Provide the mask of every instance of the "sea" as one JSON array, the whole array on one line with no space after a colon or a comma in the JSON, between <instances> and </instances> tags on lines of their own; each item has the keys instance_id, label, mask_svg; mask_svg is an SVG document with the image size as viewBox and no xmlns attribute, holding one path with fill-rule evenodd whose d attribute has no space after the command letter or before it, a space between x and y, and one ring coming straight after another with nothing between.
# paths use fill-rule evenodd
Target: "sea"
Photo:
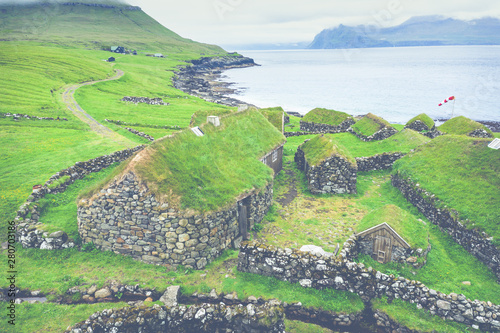
<instances>
[{"instance_id":1,"label":"sea","mask_svg":"<svg viewBox=\"0 0 500 333\"><path fill-rule=\"evenodd\" d=\"M460 115L476 120L500 121L500 46L435 46L431 47L407 47L334 50L277 50L239 51L242 55L253 58L259 66L225 71L219 80L229 83L236 92L229 96L259 107L281 106L287 111L294 111L303 114L317 107L332 109L355 115L373 113L393 123L403 124L420 113L425 113L435 119L446 119ZM453 95L455 99L444 104Z\"/></svg>"}]
</instances>

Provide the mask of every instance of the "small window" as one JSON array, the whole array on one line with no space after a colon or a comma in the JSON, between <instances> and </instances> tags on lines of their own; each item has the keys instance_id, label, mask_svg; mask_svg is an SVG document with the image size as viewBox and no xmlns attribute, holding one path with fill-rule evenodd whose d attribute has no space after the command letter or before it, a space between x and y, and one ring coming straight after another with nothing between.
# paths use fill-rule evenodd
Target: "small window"
<instances>
[{"instance_id":1,"label":"small window","mask_svg":"<svg viewBox=\"0 0 500 333\"><path fill-rule=\"evenodd\" d=\"M272 162L273 162L277 161L278 157L278 153L276 149L272 154Z\"/></svg>"}]
</instances>

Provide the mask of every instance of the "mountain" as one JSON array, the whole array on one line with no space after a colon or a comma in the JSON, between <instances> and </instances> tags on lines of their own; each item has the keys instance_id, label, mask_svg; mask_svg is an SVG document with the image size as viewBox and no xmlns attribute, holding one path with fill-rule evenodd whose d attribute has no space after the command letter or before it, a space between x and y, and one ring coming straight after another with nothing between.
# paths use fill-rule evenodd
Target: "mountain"
<instances>
[{"instance_id":1,"label":"mountain","mask_svg":"<svg viewBox=\"0 0 500 333\"><path fill-rule=\"evenodd\" d=\"M183 53L189 52L207 54L215 54L224 53L223 49L217 46L199 43L183 38L172 31L166 28L142 11L140 7L134 6L115 0L85 0L51 1L43 1L27 4L8 4L0 5L0 41L27 41L46 42L66 46L74 46L95 49L108 49L112 45L123 46L128 49L134 49L154 52Z\"/></svg>"},{"instance_id":2,"label":"mountain","mask_svg":"<svg viewBox=\"0 0 500 333\"><path fill-rule=\"evenodd\" d=\"M466 21L440 16L423 16L411 18L398 26L386 28L362 25L352 27L341 25L335 28L324 30L316 36L308 48L313 49L365 48L378 47L419 46L452 45L500 45L500 19L490 17Z\"/></svg>"}]
</instances>

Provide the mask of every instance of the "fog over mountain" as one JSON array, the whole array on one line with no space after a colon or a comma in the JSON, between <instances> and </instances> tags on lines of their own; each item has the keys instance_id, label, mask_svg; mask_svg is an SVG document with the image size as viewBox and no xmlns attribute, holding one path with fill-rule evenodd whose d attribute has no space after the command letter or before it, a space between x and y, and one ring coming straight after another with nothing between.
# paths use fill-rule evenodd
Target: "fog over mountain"
<instances>
[{"instance_id":1,"label":"fog over mountain","mask_svg":"<svg viewBox=\"0 0 500 333\"><path fill-rule=\"evenodd\" d=\"M337 27L324 30L316 36L308 48L315 49L333 49L356 48L383 47L414 46L459 45L500 45L500 20L496 18L483 18L466 21L440 16L421 16L412 18L397 26L385 28L374 25L347 26L342 24Z\"/></svg>"}]
</instances>

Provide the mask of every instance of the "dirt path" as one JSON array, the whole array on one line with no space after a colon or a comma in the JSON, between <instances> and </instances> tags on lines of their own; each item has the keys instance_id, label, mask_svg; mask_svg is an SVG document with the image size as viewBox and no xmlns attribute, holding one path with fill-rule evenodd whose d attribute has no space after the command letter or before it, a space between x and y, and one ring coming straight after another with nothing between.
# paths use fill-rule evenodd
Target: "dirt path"
<instances>
[{"instance_id":1,"label":"dirt path","mask_svg":"<svg viewBox=\"0 0 500 333\"><path fill-rule=\"evenodd\" d=\"M286 169L286 173L289 178L290 179L287 193L281 198L277 199L277 201L283 206L281 207L285 207L289 204L295 199L297 195L296 181L296 176L294 172L291 168L287 168L289 169Z\"/></svg>"},{"instance_id":2,"label":"dirt path","mask_svg":"<svg viewBox=\"0 0 500 333\"><path fill-rule=\"evenodd\" d=\"M100 123L82 109L75 99L74 94L77 89L83 86L91 85L100 82L115 80L121 78L125 73L121 70L117 69L114 76L106 79L70 85L64 88L62 95L62 100L68 109L83 122L90 126L91 130L102 136L107 138L115 142L120 143L127 147L130 147L134 145L131 141L117 133Z\"/></svg>"}]
</instances>

